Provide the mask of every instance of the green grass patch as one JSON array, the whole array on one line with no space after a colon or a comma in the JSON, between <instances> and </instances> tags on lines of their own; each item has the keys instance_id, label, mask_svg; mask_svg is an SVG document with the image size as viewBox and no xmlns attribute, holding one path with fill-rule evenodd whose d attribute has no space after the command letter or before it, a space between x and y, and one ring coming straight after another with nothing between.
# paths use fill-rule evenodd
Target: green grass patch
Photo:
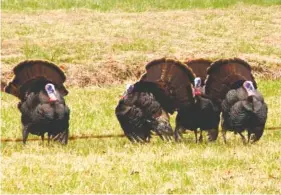
<instances>
[{"instance_id":1,"label":"green grass patch","mask_svg":"<svg viewBox=\"0 0 281 195\"><path fill-rule=\"evenodd\" d=\"M59 57L63 55L65 52L65 50L61 47L54 48L51 50L46 50L35 44L34 45L30 45L27 41L22 47L23 53L26 59L30 59L35 58L39 59L39 58L48 60L50 61L59 62Z\"/></svg>"},{"instance_id":2,"label":"green grass patch","mask_svg":"<svg viewBox=\"0 0 281 195\"><path fill-rule=\"evenodd\" d=\"M59 193L109 193L125 194L138 193L161 193L165 194L172 193L224 193L280 193L281 169L280 165L281 157L280 147L281 131L266 131L260 141L256 144L243 146L240 136L231 133L227 133L228 145L223 144L220 134L216 143L210 144L206 143L194 144L194 134L189 132L184 135L185 143L164 143L157 137L152 138L151 143L142 145L132 144L125 138L112 138L79 140L71 141L66 147L56 143L49 144L45 143L28 141L26 147L19 143L2 143L1 147L2 159L1 163L2 171L2 177L1 184L3 193L48 193L52 194ZM116 104L123 92L125 86L113 86L105 88L92 87L88 88L70 88L66 100L71 110L70 135L115 135L123 133L115 116L114 111ZM21 138L20 114L17 109L17 99L10 95L1 94L1 114L2 118L1 129L2 138ZM265 81L258 81L259 89L263 94L269 107L269 115L266 127L280 126L280 109L281 81ZM170 120L174 127L174 114Z\"/></svg>"},{"instance_id":3,"label":"green grass patch","mask_svg":"<svg viewBox=\"0 0 281 195\"><path fill-rule=\"evenodd\" d=\"M153 51L157 50L157 48L161 47L161 45L156 43L154 40L140 39L136 39L132 42L118 43L113 44L112 47L113 51L148 51L153 52Z\"/></svg>"},{"instance_id":4,"label":"green grass patch","mask_svg":"<svg viewBox=\"0 0 281 195\"><path fill-rule=\"evenodd\" d=\"M274 55L279 55L281 52L281 48L277 48L273 46L267 45L260 45L253 42L253 43L247 40L240 40L242 41L237 41L237 45L234 45L233 49L236 50L237 50L238 53L247 53L249 54L254 53L258 53L265 56Z\"/></svg>"}]
</instances>

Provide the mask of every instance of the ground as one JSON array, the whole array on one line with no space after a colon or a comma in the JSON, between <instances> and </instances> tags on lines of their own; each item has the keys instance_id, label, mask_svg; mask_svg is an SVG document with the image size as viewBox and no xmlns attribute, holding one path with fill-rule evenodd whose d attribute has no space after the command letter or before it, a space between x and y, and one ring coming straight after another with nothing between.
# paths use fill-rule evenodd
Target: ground
<instances>
[{"instance_id":1,"label":"ground","mask_svg":"<svg viewBox=\"0 0 281 195\"><path fill-rule=\"evenodd\" d=\"M86 7L80 6L81 2L76 0L78 8L73 9L68 7L67 1L59 0L61 6L56 7L54 1L41 7L30 0L22 1L27 4L19 6L17 1L3 1L1 41L2 80L6 82L12 77L11 70L19 62L26 59L46 59L64 67L67 78L66 84L69 90L66 100L71 109L70 136L97 135L119 135L123 133L114 114L116 104L124 90L125 83L134 82L144 71L145 64L154 59L166 56L183 60L202 57L214 60L222 58L239 57L248 61L253 67L255 77L269 107L268 119L266 127L281 127L281 78L281 2L271 1L271 6L261 1L250 1L245 4L224 5L216 4L193 5L188 8L186 4L176 5L168 3L160 7L143 0L146 4L121 4L116 7L110 4L106 5L100 1L100 9L94 7L89 0ZM281 193L281 131L266 130L261 140L256 144L244 146L239 136L228 133L228 144L224 145L220 134L216 143L195 144L192 132L185 134L185 143L165 143L153 136L151 144L133 145L124 137L96 139L71 140L67 146L62 146L56 143L49 144L38 141L29 141L25 147L21 142L1 142L1 189L3 193L117 193L121 194L138 193L256 193ZM17 98L1 93L1 139L21 138L20 114L17 109ZM170 121L174 125L174 115Z\"/></svg>"}]
</instances>

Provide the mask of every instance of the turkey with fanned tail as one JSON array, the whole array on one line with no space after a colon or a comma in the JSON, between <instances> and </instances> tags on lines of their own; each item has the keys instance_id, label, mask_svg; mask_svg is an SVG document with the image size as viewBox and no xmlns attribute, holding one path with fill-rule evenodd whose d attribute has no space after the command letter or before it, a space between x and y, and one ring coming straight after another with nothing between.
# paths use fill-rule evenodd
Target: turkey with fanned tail
<instances>
[{"instance_id":1,"label":"turkey with fanned tail","mask_svg":"<svg viewBox=\"0 0 281 195\"><path fill-rule=\"evenodd\" d=\"M203 89L205 85L205 81L207 76L207 70L211 64L212 62L212 61L207 59L201 58L197 59L194 59L188 60L184 62L187 66L191 68L194 74L201 79L200 85L201 89Z\"/></svg>"},{"instance_id":2,"label":"turkey with fanned tail","mask_svg":"<svg viewBox=\"0 0 281 195\"><path fill-rule=\"evenodd\" d=\"M23 138L23 143L26 143L29 133L41 136L42 140L44 140L44 134L48 132L48 142L52 139L60 141L63 144L67 144L68 140L69 126L69 115L70 111L68 107L65 103L64 96L68 94L68 92L63 84L66 78L62 70L54 64L46 61L38 60L28 60L18 64L13 70L15 75L11 82L5 87L5 92L14 95L20 99L18 106L18 108L21 113L21 120L23 128L22 130Z\"/></svg>"},{"instance_id":3,"label":"turkey with fanned tail","mask_svg":"<svg viewBox=\"0 0 281 195\"><path fill-rule=\"evenodd\" d=\"M181 107L178 112L176 119L176 123L175 136L176 141L182 141L182 134L186 129L194 131L195 135L196 142L198 141L197 136L197 130L199 127L200 131L199 141L202 142L203 138L202 131L207 131L208 135L208 141L216 141L218 134L218 127L220 119L220 112L219 105L216 101L205 95L205 81L207 74L207 69L212 62L206 59L193 59L195 60L190 60L184 63L189 67L190 67L196 76L194 80L193 93L194 99L193 103L186 107Z\"/></svg>"},{"instance_id":4,"label":"turkey with fanned tail","mask_svg":"<svg viewBox=\"0 0 281 195\"><path fill-rule=\"evenodd\" d=\"M253 142L258 141L263 134L266 121L268 108L261 94L257 89L257 84L252 74L250 65L241 59L237 58L220 60L213 63L208 70L208 76L206 82L206 94L211 97L218 100L221 104L222 116L222 132L224 141L226 144L226 131L228 130L233 131L241 136L244 143L252 141ZM246 142L246 139L242 133L244 130L248 130L248 139Z\"/></svg>"},{"instance_id":5,"label":"turkey with fanned tail","mask_svg":"<svg viewBox=\"0 0 281 195\"><path fill-rule=\"evenodd\" d=\"M146 73L141 77L139 81L132 85L128 86L126 91L116 107L115 112L121 126L126 136L133 142L149 142L153 131L164 140L171 140L173 135L173 131L169 121L169 115L181 107L187 107L193 101L192 92L192 83L194 76L191 70L181 62L171 59L162 58L162 59L155 60L146 65Z\"/></svg>"}]
</instances>

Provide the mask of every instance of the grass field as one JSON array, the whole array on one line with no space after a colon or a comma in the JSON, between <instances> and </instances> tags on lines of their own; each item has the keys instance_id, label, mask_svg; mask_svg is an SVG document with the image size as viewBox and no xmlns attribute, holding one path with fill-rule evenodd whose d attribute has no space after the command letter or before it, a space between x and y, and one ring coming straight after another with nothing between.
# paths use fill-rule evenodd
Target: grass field
<instances>
[{"instance_id":1,"label":"grass field","mask_svg":"<svg viewBox=\"0 0 281 195\"><path fill-rule=\"evenodd\" d=\"M1 58L2 80L6 81L12 77L10 72L13 66L24 59L47 59L64 66L68 78L67 83L70 92L66 99L71 111L70 132L71 136L92 135L120 135L122 131L113 113L117 102L123 92L125 83L135 81L143 72L144 65L151 60L165 56L184 60L188 58L206 57L213 60L225 57L240 57L250 62L255 68L254 74L257 79L260 90L264 95L269 108L267 127L281 127L281 44L281 2L277 0L268 1L262 0L179 1L122 1L42 0L40 4L30 0L2 0ZM195 144L193 132L185 134L185 143L166 143L154 136L151 143L143 145L132 144L125 138L90 139L70 141L67 146L29 141L25 147L20 143L1 143L1 193L38 193L51 194L74 193L116 193L120 194L143 193L169 194L174 193L224 193L250 193L281 194L281 131L270 131L266 130L261 140L256 144L244 146L239 136L228 133L228 145L222 143L221 133L216 143ZM17 109L17 99L9 95L1 93L1 138L21 138L20 114ZM170 121L174 125L174 115Z\"/></svg>"},{"instance_id":2,"label":"grass field","mask_svg":"<svg viewBox=\"0 0 281 195\"><path fill-rule=\"evenodd\" d=\"M180 144L173 143L164 143L157 137L152 137L152 143L144 145L133 145L125 138L92 139L72 141L65 147L58 144L44 145L40 142L29 142L25 147L20 143L2 143L2 189L4 193L149 193L276 193L280 193L281 177L281 156L280 147L281 131L266 131L259 143L248 146L243 145L239 136L235 136L231 133L227 134L229 143L224 146L221 136L215 144L195 144L193 132L185 135L186 141ZM83 89L71 88L67 101L72 109L70 131L72 135L114 135L122 133L114 114L114 107L124 88L119 86L107 88L87 88ZM2 102L2 137L9 138L21 138L19 113L16 108L17 99L3 93ZM281 95L281 80L276 81L260 81L260 90L266 95L265 99L269 106L269 115L267 127L276 126L281 126L280 99L275 98Z\"/></svg>"},{"instance_id":3,"label":"grass field","mask_svg":"<svg viewBox=\"0 0 281 195\"><path fill-rule=\"evenodd\" d=\"M54 10L31 12L3 11L2 16L2 70L4 77L8 79L12 76L8 73L15 64L24 59L37 58L47 59L64 66L68 77L67 85L82 86L121 84L124 80L133 81L137 79L143 71L144 65L151 60L165 56L184 60L188 58L205 57L213 60L225 57L242 57L256 67L262 67L263 73L259 75L268 78L280 78L281 28L281 6L265 6L267 7L238 5L234 7L223 9L210 9L170 10L159 12L143 12L139 13L115 12L106 13L87 9L65 10Z\"/></svg>"},{"instance_id":4,"label":"grass field","mask_svg":"<svg viewBox=\"0 0 281 195\"><path fill-rule=\"evenodd\" d=\"M134 12L151 11L168 10L181 9L204 8L224 8L233 6L237 4L270 6L273 5L281 5L281 0L179 0L175 1L171 0L127 0L123 1L113 0L109 0L105 1L101 0L42 0L38 1L30 0L2 0L2 7L4 10L21 11L53 10L56 9L70 9L85 8L104 12L115 11L113 12L119 11Z\"/></svg>"}]
</instances>

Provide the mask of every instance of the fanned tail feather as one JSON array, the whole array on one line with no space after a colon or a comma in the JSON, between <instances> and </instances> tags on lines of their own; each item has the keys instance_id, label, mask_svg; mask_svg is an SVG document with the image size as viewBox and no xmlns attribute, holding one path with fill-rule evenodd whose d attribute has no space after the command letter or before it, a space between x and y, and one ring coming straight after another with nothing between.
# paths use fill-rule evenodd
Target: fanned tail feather
<instances>
[{"instance_id":1,"label":"fanned tail feather","mask_svg":"<svg viewBox=\"0 0 281 195\"><path fill-rule=\"evenodd\" d=\"M45 81L54 83L57 87L61 94L62 95L64 96L68 94L68 92L64 86L63 83L65 82L66 78L65 74L64 73L59 67L54 64L50 62L39 60L27 60L18 64L13 70L13 71L15 75L13 79L8 84L5 88L5 92L6 92L15 96L21 99L23 98L25 92L28 87L28 86L32 84L38 80L39 81L45 80Z\"/></svg>"},{"instance_id":2,"label":"fanned tail feather","mask_svg":"<svg viewBox=\"0 0 281 195\"><path fill-rule=\"evenodd\" d=\"M153 61L146 65L146 72L140 79L140 81L147 82L155 83L164 93L165 98L170 98L170 108L167 112L172 113L181 107L188 105L193 100L192 91L192 84L194 80L195 76L192 70L186 65L176 60L164 58L162 58Z\"/></svg>"},{"instance_id":3,"label":"fanned tail feather","mask_svg":"<svg viewBox=\"0 0 281 195\"><path fill-rule=\"evenodd\" d=\"M240 88L244 81L248 80L253 82L255 88L257 88L257 85L253 76L251 72L251 68L249 64L243 60L238 58L234 58L232 59L224 59L216 61L208 68L207 73L208 75L206 81L206 86L205 90L206 94L214 99L221 101L225 98L226 93L231 89Z\"/></svg>"},{"instance_id":4,"label":"fanned tail feather","mask_svg":"<svg viewBox=\"0 0 281 195\"><path fill-rule=\"evenodd\" d=\"M202 81L201 86L205 85L205 80L207 76L207 70L210 65L211 65L212 61L205 59L201 58L199 59L195 59L186 61L185 64L191 68L194 73L195 73L196 77L200 77Z\"/></svg>"}]
</instances>

